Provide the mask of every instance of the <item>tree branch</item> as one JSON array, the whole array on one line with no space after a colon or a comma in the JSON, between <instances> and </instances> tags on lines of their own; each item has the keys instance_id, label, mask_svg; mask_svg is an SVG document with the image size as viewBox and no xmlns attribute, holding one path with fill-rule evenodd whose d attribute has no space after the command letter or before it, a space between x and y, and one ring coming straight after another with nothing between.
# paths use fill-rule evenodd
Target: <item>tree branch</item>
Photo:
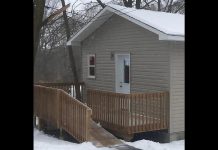
<instances>
[{"instance_id":1,"label":"tree branch","mask_svg":"<svg viewBox=\"0 0 218 150\"><path fill-rule=\"evenodd\" d=\"M51 21L54 17L58 15L67 9L70 5L70 4L67 5L59 9L53 13L43 21L42 26L46 25L47 23Z\"/></svg>"},{"instance_id":2,"label":"tree branch","mask_svg":"<svg viewBox=\"0 0 218 150\"><path fill-rule=\"evenodd\" d=\"M143 7L140 8L145 8L147 5L150 9L150 3L154 2L156 0L150 0L152 1L148 2L144 0L145 4Z\"/></svg>"},{"instance_id":3,"label":"tree branch","mask_svg":"<svg viewBox=\"0 0 218 150\"><path fill-rule=\"evenodd\" d=\"M168 8L169 1L170 0L167 0L166 6L165 6L164 11L165 13L167 6Z\"/></svg>"},{"instance_id":4,"label":"tree branch","mask_svg":"<svg viewBox=\"0 0 218 150\"><path fill-rule=\"evenodd\" d=\"M172 6L173 0L171 0L168 8L167 12L171 12L172 10Z\"/></svg>"},{"instance_id":5,"label":"tree branch","mask_svg":"<svg viewBox=\"0 0 218 150\"><path fill-rule=\"evenodd\" d=\"M97 0L97 2L102 6L100 7L105 8L106 5L105 4L100 1L102 0Z\"/></svg>"},{"instance_id":6,"label":"tree branch","mask_svg":"<svg viewBox=\"0 0 218 150\"><path fill-rule=\"evenodd\" d=\"M184 2L175 12L176 13L181 10L184 6Z\"/></svg>"}]
</instances>

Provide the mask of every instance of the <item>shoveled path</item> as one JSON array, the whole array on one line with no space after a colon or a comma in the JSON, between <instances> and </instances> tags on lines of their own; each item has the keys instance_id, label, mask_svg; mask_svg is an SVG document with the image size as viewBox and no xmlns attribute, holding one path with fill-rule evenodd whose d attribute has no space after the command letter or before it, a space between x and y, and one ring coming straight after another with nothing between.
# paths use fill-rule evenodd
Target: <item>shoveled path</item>
<instances>
[{"instance_id":1,"label":"shoveled path","mask_svg":"<svg viewBox=\"0 0 218 150\"><path fill-rule=\"evenodd\" d=\"M128 145L124 143L116 137L109 132L107 131L92 120L93 121L90 121L89 138L89 140L88 141L93 143L96 147L106 147L113 148L119 150L141 150L134 147Z\"/></svg>"}]
</instances>

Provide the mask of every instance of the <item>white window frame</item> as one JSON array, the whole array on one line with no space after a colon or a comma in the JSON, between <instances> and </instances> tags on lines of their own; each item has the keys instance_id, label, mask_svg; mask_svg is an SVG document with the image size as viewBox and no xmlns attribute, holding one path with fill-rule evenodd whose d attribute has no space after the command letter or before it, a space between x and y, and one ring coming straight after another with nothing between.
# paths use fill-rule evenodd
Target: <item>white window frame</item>
<instances>
[{"instance_id":1,"label":"white window frame","mask_svg":"<svg viewBox=\"0 0 218 150\"><path fill-rule=\"evenodd\" d=\"M96 72L96 55L94 54L89 54L87 57L88 63L87 67L88 65L88 78L96 79L95 78ZM94 55L94 61L95 59L94 64L95 65L90 65L90 57L93 57ZM93 76L94 75L90 75L90 67L94 67L94 71L95 75Z\"/></svg>"}]
</instances>

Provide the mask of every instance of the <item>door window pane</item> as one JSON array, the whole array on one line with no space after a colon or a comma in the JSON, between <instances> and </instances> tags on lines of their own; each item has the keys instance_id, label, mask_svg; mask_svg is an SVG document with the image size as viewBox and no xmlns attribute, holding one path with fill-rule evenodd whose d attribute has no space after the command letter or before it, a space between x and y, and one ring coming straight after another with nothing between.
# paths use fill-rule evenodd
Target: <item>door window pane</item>
<instances>
[{"instance_id":1,"label":"door window pane","mask_svg":"<svg viewBox=\"0 0 218 150\"><path fill-rule=\"evenodd\" d=\"M129 83L129 64L128 60L125 60L124 58L124 83Z\"/></svg>"}]
</instances>

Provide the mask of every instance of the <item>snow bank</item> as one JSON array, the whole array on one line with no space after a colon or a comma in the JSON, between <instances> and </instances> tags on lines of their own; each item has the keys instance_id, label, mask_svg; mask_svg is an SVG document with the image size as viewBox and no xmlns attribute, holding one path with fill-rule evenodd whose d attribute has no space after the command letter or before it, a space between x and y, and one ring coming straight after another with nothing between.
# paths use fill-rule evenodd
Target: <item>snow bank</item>
<instances>
[{"instance_id":1,"label":"snow bank","mask_svg":"<svg viewBox=\"0 0 218 150\"><path fill-rule=\"evenodd\" d=\"M34 129L34 150L114 150L113 148L109 148L103 147L105 148L99 148L95 147L92 143L88 142L86 142L79 144L66 141L60 140L54 137L47 135L40 131L36 129ZM141 141L131 142L123 142L131 146L144 150L184 150L184 140L171 142L171 143L162 144L146 140L139 140Z\"/></svg>"},{"instance_id":2,"label":"snow bank","mask_svg":"<svg viewBox=\"0 0 218 150\"><path fill-rule=\"evenodd\" d=\"M34 129L34 150L111 150L113 149L105 148L99 148L95 147L92 143L88 142L80 143L82 144L73 143L66 141L60 140L51 136L45 134L36 129Z\"/></svg>"},{"instance_id":3,"label":"snow bank","mask_svg":"<svg viewBox=\"0 0 218 150\"><path fill-rule=\"evenodd\" d=\"M131 142L125 142L124 140L124 144L125 143L136 148L138 148L144 150L184 150L184 140L176 141L169 143L163 143L163 144L151 141L145 140L139 140L141 141Z\"/></svg>"}]
</instances>

